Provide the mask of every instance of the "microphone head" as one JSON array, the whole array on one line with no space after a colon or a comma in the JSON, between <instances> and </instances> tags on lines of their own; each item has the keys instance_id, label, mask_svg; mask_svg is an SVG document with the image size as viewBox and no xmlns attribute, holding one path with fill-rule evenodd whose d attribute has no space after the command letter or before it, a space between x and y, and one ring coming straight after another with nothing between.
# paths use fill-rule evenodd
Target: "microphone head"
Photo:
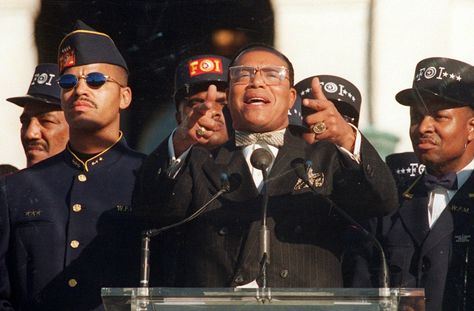
<instances>
[{"instance_id":1,"label":"microphone head","mask_svg":"<svg viewBox=\"0 0 474 311\"><path fill-rule=\"evenodd\" d=\"M308 162L301 158L297 158L291 161L291 165L295 172L298 177L304 181L308 181L308 177L306 171L306 163Z\"/></svg>"},{"instance_id":2,"label":"microphone head","mask_svg":"<svg viewBox=\"0 0 474 311\"><path fill-rule=\"evenodd\" d=\"M228 193L234 191L240 187L242 181L242 177L238 174L237 173L233 173L230 175L224 172L222 172L220 177L221 185L221 189L226 190L224 191Z\"/></svg>"},{"instance_id":3,"label":"microphone head","mask_svg":"<svg viewBox=\"0 0 474 311\"><path fill-rule=\"evenodd\" d=\"M271 152L264 148L259 148L255 150L254 150L250 158L250 161L253 167L260 170L265 170L269 167L272 162L273 158L273 156Z\"/></svg>"}]
</instances>

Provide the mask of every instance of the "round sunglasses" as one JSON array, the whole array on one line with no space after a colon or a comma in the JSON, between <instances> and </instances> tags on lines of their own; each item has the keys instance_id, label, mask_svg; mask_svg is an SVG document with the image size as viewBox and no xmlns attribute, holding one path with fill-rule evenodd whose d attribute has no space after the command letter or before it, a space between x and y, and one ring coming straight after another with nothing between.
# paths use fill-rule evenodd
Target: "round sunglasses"
<instances>
[{"instance_id":1,"label":"round sunglasses","mask_svg":"<svg viewBox=\"0 0 474 311\"><path fill-rule=\"evenodd\" d=\"M59 86L63 89L70 89L75 87L79 83L79 79L84 79L89 87L95 88L99 88L107 82L112 82L116 83L121 87L126 87L109 76L103 74L99 72L93 72L86 75L81 75L77 76L72 74L65 74L60 77L58 81Z\"/></svg>"}]
</instances>

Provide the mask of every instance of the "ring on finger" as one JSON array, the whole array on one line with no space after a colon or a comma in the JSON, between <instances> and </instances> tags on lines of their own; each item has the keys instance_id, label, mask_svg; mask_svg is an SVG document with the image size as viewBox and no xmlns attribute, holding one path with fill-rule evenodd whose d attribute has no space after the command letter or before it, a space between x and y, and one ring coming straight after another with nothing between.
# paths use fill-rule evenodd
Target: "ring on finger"
<instances>
[{"instance_id":1,"label":"ring on finger","mask_svg":"<svg viewBox=\"0 0 474 311\"><path fill-rule=\"evenodd\" d=\"M200 136L202 136L206 133L206 129L204 127L200 126L196 131L196 134Z\"/></svg>"},{"instance_id":2,"label":"ring on finger","mask_svg":"<svg viewBox=\"0 0 474 311\"><path fill-rule=\"evenodd\" d=\"M311 126L311 130L312 130L314 134L319 135L317 134L322 134L327 129L326 125L323 121L319 121L317 122Z\"/></svg>"}]
</instances>

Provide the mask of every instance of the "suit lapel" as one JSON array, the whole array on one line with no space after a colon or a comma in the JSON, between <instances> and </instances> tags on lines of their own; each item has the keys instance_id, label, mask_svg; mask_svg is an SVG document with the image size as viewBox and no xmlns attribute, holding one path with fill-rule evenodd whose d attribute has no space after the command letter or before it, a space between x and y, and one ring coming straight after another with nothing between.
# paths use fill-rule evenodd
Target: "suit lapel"
<instances>
[{"instance_id":1,"label":"suit lapel","mask_svg":"<svg viewBox=\"0 0 474 311\"><path fill-rule=\"evenodd\" d=\"M235 147L233 140L219 149L214 162L203 167L203 170L210 176L214 176L214 179L220 179L220 174L224 172L228 174L232 184L233 184L236 189L223 195L226 199L233 201L245 201L258 197L258 191L255 186L246 161L241 149Z\"/></svg>"},{"instance_id":2,"label":"suit lapel","mask_svg":"<svg viewBox=\"0 0 474 311\"><path fill-rule=\"evenodd\" d=\"M410 199L403 201L402 205L398 212L403 223L407 231L419 247L422 244L426 237L429 231L428 219L427 212L427 208L428 200L426 196L415 196Z\"/></svg>"},{"instance_id":3,"label":"suit lapel","mask_svg":"<svg viewBox=\"0 0 474 311\"><path fill-rule=\"evenodd\" d=\"M449 208L445 208L431 229L421 249L421 256L426 253L434 247L447 236L452 235L453 231L453 218Z\"/></svg>"},{"instance_id":4,"label":"suit lapel","mask_svg":"<svg viewBox=\"0 0 474 311\"><path fill-rule=\"evenodd\" d=\"M305 141L292 134L289 128L287 129L285 135L285 144L280 148L269 175L268 192L270 196L275 196L292 193L297 182L298 178L291 166L291 161L297 158L305 159Z\"/></svg>"}]
</instances>

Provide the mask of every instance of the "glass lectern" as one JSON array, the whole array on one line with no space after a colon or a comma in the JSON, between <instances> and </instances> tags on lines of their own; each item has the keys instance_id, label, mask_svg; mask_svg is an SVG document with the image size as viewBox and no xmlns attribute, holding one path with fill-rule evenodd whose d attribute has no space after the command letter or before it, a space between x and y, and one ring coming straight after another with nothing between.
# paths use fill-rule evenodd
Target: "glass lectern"
<instances>
[{"instance_id":1,"label":"glass lectern","mask_svg":"<svg viewBox=\"0 0 474 311\"><path fill-rule=\"evenodd\" d=\"M424 289L392 288L356 288L318 289L305 288L301 289L289 288L239 288L102 288L102 297L106 311L150 311L154 310L165 311L190 311L199 310L222 311L247 311L270 310L283 311L316 310L345 311L372 310L394 311L398 310L425 311L424 294Z\"/></svg>"}]
</instances>

